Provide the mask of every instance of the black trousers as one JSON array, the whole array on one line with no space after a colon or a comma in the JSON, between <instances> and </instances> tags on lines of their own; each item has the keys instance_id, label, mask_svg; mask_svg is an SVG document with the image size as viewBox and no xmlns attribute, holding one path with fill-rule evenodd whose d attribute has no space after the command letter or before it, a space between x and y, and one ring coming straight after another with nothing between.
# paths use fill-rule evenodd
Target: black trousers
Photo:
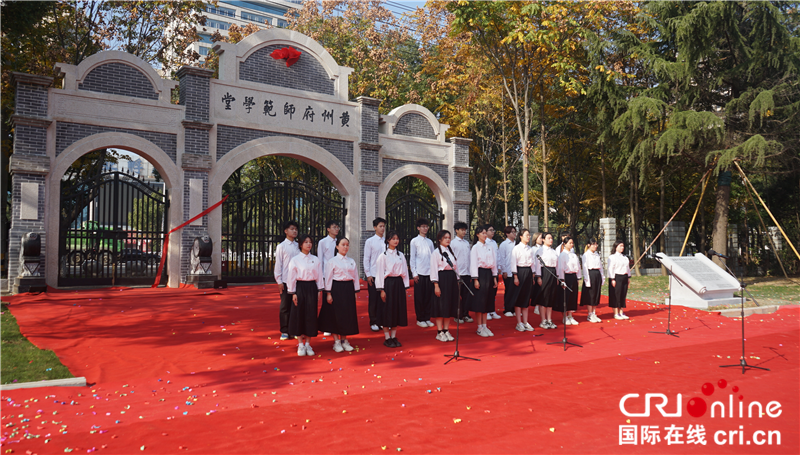
<instances>
[{"instance_id":1,"label":"black trousers","mask_svg":"<svg viewBox=\"0 0 800 455\"><path fill-rule=\"evenodd\" d=\"M286 283L280 285L282 289L279 313L280 329L281 334L289 332L289 319L291 307L293 304L292 300L292 296L288 294Z\"/></svg>"},{"instance_id":2,"label":"black trousers","mask_svg":"<svg viewBox=\"0 0 800 455\"><path fill-rule=\"evenodd\" d=\"M380 294L377 290L374 284L374 277L371 284L368 283L368 309L369 319L370 325L377 325L377 306L380 299Z\"/></svg>"},{"instance_id":3,"label":"black trousers","mask_svg":"<svg viewBox=\"0 0 800 455\"><path fill-rule=\"evenodd\" d=\"M505 291L504 292L504 312L509 312L514 313L516 291L513 276L509 278L505 274L503 279Z\"/></svg>"},{"instance_id":4,"label":"black trousers","mask_svg":"<svg viewBox=\"0 0 800 455\"><path fill-rule=\"evenodd\" d=\"M465 319L469 314L469 299L471 295L468 289L470 286L471 277L469 275L465 275L460 277L460 279L466 286L459 285L460 291L460 306L459 319Z\"/></svg>"},{"instance_id":5,"label":"black trousers","mask_svg":"<svg viewBox=\"0 0 800 455\"><path fill-rule=\"evenodd\" d=\"M431 307L434 288L429 276L422 275L418 275L418 280L414 285L414 302L416 317L417 321L430 321L431 317Z\"/></svg>"}]
</instances>

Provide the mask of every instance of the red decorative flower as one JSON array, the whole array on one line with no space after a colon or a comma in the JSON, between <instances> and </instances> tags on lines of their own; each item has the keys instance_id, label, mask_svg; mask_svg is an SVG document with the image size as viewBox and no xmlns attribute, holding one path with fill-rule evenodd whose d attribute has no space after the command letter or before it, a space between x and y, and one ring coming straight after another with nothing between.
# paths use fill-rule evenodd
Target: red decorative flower
<instances>
[{"instance_id":1,"label":"red decorative flower","mask_svg":"<svg viewBox=\"0 0 800 455\"><path fill-rule=\"evenodd\" d=\"M300 56L301 52L291 47L284 47L286 48L277 49L271 53L271 57L277 60L286 60L286 66L289 67L296 63Z\"/></svg>"}]
</instances>

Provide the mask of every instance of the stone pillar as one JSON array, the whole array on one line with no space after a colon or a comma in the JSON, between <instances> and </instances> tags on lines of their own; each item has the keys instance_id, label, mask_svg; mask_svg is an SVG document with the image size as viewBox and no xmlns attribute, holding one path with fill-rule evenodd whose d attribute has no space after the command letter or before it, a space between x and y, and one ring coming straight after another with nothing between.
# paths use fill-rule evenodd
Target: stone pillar
<instances>
[{"instance_id":1,"label":"stone pillar","mask_svg":"<svg viewBox=\"0 0 800 455\"><path fill-rule=\"evenodd\" d=\"M453 145L452 188L453 188L454 220L444 220L445 229L453 230L453 226L455 222L464 222L470 225L470 205L472 201L472 197L469 186L469 175L472 169L469 165L469 147L472 140L465 138L458 138L454 137L449 139Z\"/></svg>"},{"instance_id":2,"label":"stone pillar","mask_svg":"<svg viewBox=\"0 0 800 455\"><path fill-rule=\"evenodd\" d=\"M771 238L775 248L776 252L782 250L783 239L782 235L777 226L767 226L768 234Z\"/></svg>"},{"instance_id":3,"label":"stone pillar","mask_svg":"<svg viewBox=\"0 0 800 455\"><path fill-rule=\"evenodd\" d=\"M355 163L358 170L358 178L361 188L361 214L358 226L347 227L354 232L360 232L359 254L357 260L359 268L363 273L363 254L365 241L374 235L372 221L379 216L378 209L379 186L383 181L380 170L379 117L379 108L381 100L362 96L355 99L359 104L359 109L361 117L361 136L359 144L360 152L360 163Z\"/></svg>"},{"instance_id":4,"label":"stone pillar","mask_svg":"<svg viewBox=\"0 0 800 455\"><path fill-rule=\"evenodd\" d=\"M607 258L614 253L613 246L617 239L616 226L616 222L615 218L600 218L600 231L598 237L598 241L604 264L607 263Z\"/></svg>"},{"instance_id":5,"label":"stone pillar","mask_svg":"<svg viewBox=\"0 0 800 455\"><path fill-rule=\"evenodd\" d=\"M14 72L11 76L12 85L16 86L15 113L11 118L15 130L13 149L9 162L11 177L12 204L11 213L11 228L9 233L8 276L9 289L14 289L18 282L18 272L20 268L20 257L21 239L28 231L41 234L41 264L45 262L46 241L58 241L58 233L52 233L49 237L45 227L45 181L50 169L50 160L46 152L47 129L53 121L48 119L48 91L53 82L53 78Z\"/></svg>"},{"instance_id":6,"label":"stone pillar","mask_svg":"<svg viewBox=\"0 0 800 455\"><path fill-rule=\"evenodd\" d=\"M535 233L539 232L539 217L535 215L529 215L529 230L531 233Z\"/></svg>"},{"instance_id":7,"label":"stone pillar","mask_svg":"<svg viewBox=\"0 0 800 455\"><path fill-rule=\"evenodd\" d=\"M668 256L679 256L686 234L685 222L681 221L674 221L666 227L664 234L666 238L666 249L665 254Z\"/></svg>"},{"instance_id":8,"label":"stone pillar","mask_svg":"<svg viewBox=\"0 0 800 455\"><path fill-rule=\"evenodd\" d=\"M176 74L179 79L180 104L186 106L185 117L182 122L184 139L184 150L179 151L179 163L183 171L183 211L185 219L173 224L179 224L199 214L209 206L208 193L208 175L213 163L209 147L209 136L213 125L209 123L210 80L214 72L206 69L184 66ZM200 237L209 231L208 215L181 229L180 242L180 276L181 282L185 282L190 269L191 252L195 237ZM211 239L219 243L222 239Z\"/></svg>"}]
</instances>

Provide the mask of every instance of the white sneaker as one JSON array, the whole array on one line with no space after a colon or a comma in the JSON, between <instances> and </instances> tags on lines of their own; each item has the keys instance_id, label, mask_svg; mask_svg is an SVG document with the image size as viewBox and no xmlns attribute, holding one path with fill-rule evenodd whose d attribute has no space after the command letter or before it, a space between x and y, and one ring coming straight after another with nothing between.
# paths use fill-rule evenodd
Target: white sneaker
<instances>
[{"instance_id":1,"label":"white sneaker","mask_svg":"<svg viewBox=\"0 0 800 455\"><path fill-rule=\"evenodd\" d=\"M425 322L427 325L427 327L433 327L436 325L431 321L425 321Z\"/></svg>"},{"instance_id":2,"label":"white sneaker","mask_svg":"<svg viewBox=\"0 0 800 455\"><path fill-rule=\"evenodd\" d=\"M490 313L492 314L492 318L495 319L501 319L501 316L495 312Z\"/></svg>"},{"instance_id":3,"label":"white sneaker","mask_svg":"<svg viewBox=\"0 0 800 455\"><path fill-rule=\"evenodd\" d=\"M444 334L446 337L448 342L456 341L455 340L455 338L451 335L449 331L445 331Z\"/></svg>"},{"instance_id":4,"label":"white sneaker","mask_svg":"<svg viewBox=\"0 0 800 455\"><path fill-rule=\"evenodd\" d=\"M548 328L552 329L556 329L557 327L557 325L555 324L550 320L547 321L548 325Z\"/></svg>"},{"instance_id":5,"label":"white sneaker","mask_svg":"<svg viewBox=\"0 0 800 455\"><path fill-rule=\"evenodd\" d=\"M343 348L341 341L337 340L336 340L333 346L333 350L338 353L343 352L344 349Z\"/></svg>"},{"instance_id":6,"label":"white sneaker","mask_svg":"<svg viewBox=\"0 0 800 455\"><path fill-rule=\"evenodd\" d=\"M523 332L526 330L525 326L521 323L517 323L515 327L515 330L522 332Z\"/></svg>"},{"instance_id":7,"label":"white sneaker","mask_svg":"<svg viewBox=\"0 0 800 455\"><path fill-rule=\"evenodd\" d=\"M446 336L443 336L443 332L438 332L435 338L438 341L445 342L447 341Z\"/></svg>"},{"instance_id":8,"label":"white sneaker","mask_svg":"<svg viewBox=\"0 0 800 455\"><path fill-rule=\"evenodd\" d=\"M331 336L331 332L323 332L323 336L327 337L330 336Z\"/></svg>"},{"instance_id":9,"label":"white sneaker","mask_svg":"<svg viewBox=\"0 0 800 455\"><path fill-rule=\"evenodd\" d=\"M570 316L569 320L573 326L579 325L579 323L574 317Z\"/></svg>"},{"instance_id":10,"label":"white sneaker","mask_svg":"<svg viewBox=\"0 0 800 455\"><path fill-rule=\"evenodd\" d=\"M483 330L485 329L481 327L477 329L477 334L482 337L486 337L491 336L488 334L488 330Z\"/></svg>"},{"instance_id":11,"label":"white sneaker","mask_svg":"<svg viewBox=\"0 0 800 455\"><path fill-rule=\"evenodd\" d=\"M456 319L458 318L454 319L454 323L455 322L459 324L461 324L465 323L465 320L463 319Z\"/></svg>"},{"instance_id":12,"label":"white sneaker","mask_svg":"<svg viewBox=\"0 0 800 455\"><path fill-rule=\"evenodd\" d=\"M374 324L370 326L370 329L374 332L378 332L380 329L378 325Z\"/></svg>"},{"instance_id":13,"label":"white sneaker","mask_svg":"<svg viewBox=\"0 0 800 455\"><path fill-rule=\"evenodd\" d=\"M591 317L591 322L595 323L599 323L603 321L595 314L592 314Z\"/></svg>"},{"instance_id":14,"label":"white sneaker","mask_svg":"<svg viewBox=\"0 0 800 455\"><path fill-rule=\"evenodd\" d=\"M312 348L308 342L306 342L305 345L305 349L306 355L311 356L315 355L315 353Z\"/></svg>"},{"instance_id":15,"label":"white sneaker","mask_svg":"<svg viewBox=\"0 0 800 455\"><path fill-rule=\"evenodd\" d=\"M542 320L539 326L544 329L549 329L549 325L546 320Z\"/></svg>"},{"instance_id":16,"label":"white sneaker","mask_svg":"<svg viewBox=\"0 0 800 455\"><path fill-rule=\"evenodd\" d=\"M525 323L524 325L525 331L533 331L536 329L529 323Z\"/></svg>"},{"instance_id":17,"label":"white sneaker","mask_svg":"<svg viewBox=\"0 0 800 455\"><path fill-rule=\"evenodd\" d=\"M282 333L280 337L281 342L282 341L290 339L288 333Z\"/></svg>"},{"instance_id":18,"label":"white sneaker","mask_svg":"<svg viewBox=\"0 0 800 455\"><path fill-rule=\"evenodd\" d=\"M538 314L540 314L539 309L539 305L536 305L534 309L534 314L540 315Z\"/></svg>"},{"instance_id":19,"label":"white sneaker","mask_svg":"<svg viewBox=\"0 0 800 455\"><path fill-rule=\"evenodd\" d=\"M630 318L628 316L624 314L620 314L620 315L622 318L622 319L626 320Z\"/></svg>"},{"instance_id":20,"label":"white sneaker","mask_svg":"<svg viewBox=\"0 0 800 455\"><path fill-rule=\"evenodd\" d=\"M468 316L467 315L464 319L465 322L470 323L474 322L474 319Z\"/></svg>"},{"instance_id":21,"label":"white sneaker","mask_svg":"<svg viewBox=\"0 0 800 455\"><path fill-rule=\"evenodd\" d=\"M307 355L305 345L301 343L298 346L297 352L298 356L305 356Z\"/></svg>"},{"instance_id":22,"label":"white sneaker","mask_svg":"<svg viewBox=\"0 0 800 455\"><path fill-rule=\"evenodd\" d=\"M417 324L420 327L426 328L429 326L423 321L417 321L416 325Z\"/></svg>"},{"instance_id":23,"label":"white sneaker","mask_svg":"<svg viewBox=\"0 0 800 455\"><path fill-rule=\"evenodd\" d=\"M513 317L514 315L514 313L510 312L506 312L505 311L504 316L509 317Z\"/></svg>"},{"instance_id":24,"label":"white sneaker","mask_svg":"<svg viewBox=\"0 0 800 455\"><path fill-rule=\"evenodd\" d=\"M489 327L484 327L484 333L488 334L486 336L492 337L493 336L494 336L493 332L489 329L487 328Z\"/></svg>"},{"instance_id":25,"label":"white sneaker","mask_svg":"<svg viewBox=\"0 0 800 455\"><path fill-rule=\"evenodd\" d=\"M350 345L349 340L346 339L342 341L342 346L345 351L349 352L354 350L354 348Z\"/></svg>"},{"instance_id":26,"label":"white sneaker","mask_svg":"<svg viewBox=\"0 0 800 455\"><path fill-rule=\"evenodd\" d=\"M624 318L619 314L615 314L614 317L614 319L619 320L624 320Z\"/></svg>"}]
</instances>

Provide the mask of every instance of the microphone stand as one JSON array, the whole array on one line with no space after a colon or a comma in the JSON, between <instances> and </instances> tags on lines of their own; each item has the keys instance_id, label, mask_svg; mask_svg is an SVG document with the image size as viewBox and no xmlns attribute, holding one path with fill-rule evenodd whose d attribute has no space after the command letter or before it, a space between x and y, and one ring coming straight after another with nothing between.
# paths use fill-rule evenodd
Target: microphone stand
<instances>
[{"instance_id":1,"label":"microphone stand","mask_svg":"<svg viewBox=\"0 0 800 455\"><path fill-rule=\"evenodd\" d=\"M566 294L564 291L563 296L563 307L562 318L563 332L564 332L562 341L558 342L551 342L547 343L548 345L559 344L563 344L565 352L567 348L567 344L578 347L583 347L583 346L568 341L566 331L566 317L567 307L566 298ZM556 279L558 283L562 288L573 292L566 284L563 280L561 280L551 271L547 269L541 257L537 257L543 269L547 270L548 273Z\"/></svg>"},{"instance_id":2,"label":"microphone stand","mask_svg":"<svg viewBox=\"0 0 800 455\"><path fill-rule=\"evenodd\" d=\"M721 365L720 368L735 367L741 367L743 375L748 368L753 369L759 369L767 371L771 371L767 368L750 365L747 364L745 354L744 316L744 305L745 299L744 294L747 293L757 306L760 306L754 297L746 289L746 285L743 280L744 270L741 278L737 277L735 273L729 268L724 261L723 264L729 273L736 278L740 285L741 305L742 337L742 355L738 364L725 365ZM709 252L716 255L721 258L728 259L727 257L710 250Z\"/></svg>"},{"instance_id":3,"label":"microphone stand","mask_svg":"<svg viewBox=\"0 0 800 455\"><path fill-rule=\"evenodd\" d=\"M481 361L481 359L464 356L460 355L459 348L458 350L460 335L460 320L459 316L461 315L461 299L459 295L458 303L458 307L456 319L457 330L455 350L452 355L445 355L443 356L450 358L444 363L445 365L454 360L466 359L468 360ZM448 264L455 273L457 280L460 284L460 286L464 286L471 295L474 296L474 294L469 287L463 282L458 274L456 267L455 268L446 252L443 252L443 256Z\"/></svg>"},{"instance_id":4,"label":"microphone stand","mask_svg":"<svg viewBox=\"0 0 800 455\"><path fill-rule=\"evenodd\" d=\"M676 332L671 331L670 327L671 319L671 305L673 300L672 293L671 285L673 280L671 279L669 281L669 293L670 299L669 297L668 314L668 326L666 332L654 331L650 331L647 333L660 333L676 337L679 337ZM669 271L671 278L675 278L672 272L672 267L670 267ZM659 262L663 264L660 258L656 256L656 258Z\"/></svg>"}]
</instances>

